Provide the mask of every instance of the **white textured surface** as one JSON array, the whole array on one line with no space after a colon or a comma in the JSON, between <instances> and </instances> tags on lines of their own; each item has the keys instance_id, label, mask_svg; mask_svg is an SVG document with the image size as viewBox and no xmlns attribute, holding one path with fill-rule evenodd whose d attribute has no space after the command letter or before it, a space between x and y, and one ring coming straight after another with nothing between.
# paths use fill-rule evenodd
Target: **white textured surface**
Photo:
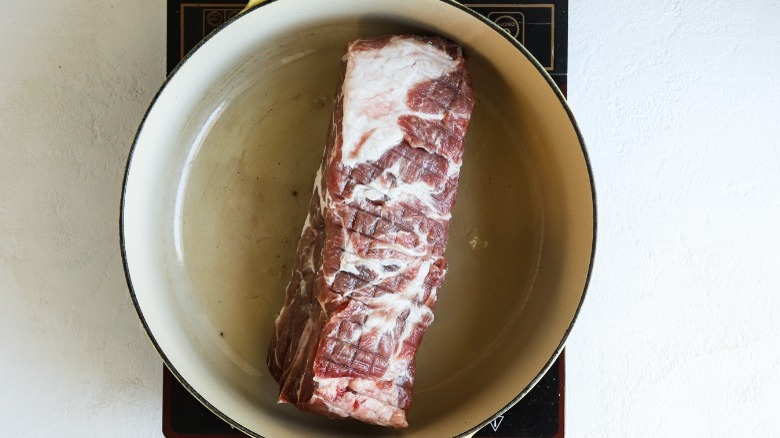
<instances>
[{"instance_id":1,"label":"white textured surface","mask_svg":"<svg viewBox=\"0 0 780 438\"><path fill-rule=\"evenodd\" d=\"M780 430L780 270L775 266L780 258L780 141L780 89L774 76L780 69L780 6L776 2L692 1L633 2L571 1L569 97L587 139L599 195L600 223L598 253L590 293L567 351L567 435L572 437L743 436L779 436ZM134 314L126 289L118 251L117 215L123 165L137 124L164 75L165 9L164 1L2 2L0 18L0 146L0 422L5 436L160 436L161 365Z\"/></svg>"},{"instance_id":2,"label":"white textured surface","mask_svg":"<svg viewBox=\"0 0 780 438\"><path fill-rule=\"evenodd\" d=\"M1 436L144 437L161 435L161 362L142 330L127 291L118 246L118 214L123 167L136 128L149 101L164 77L165 5L162 1L15 2L3 0L0 4L0 146L0 394Z\"/></svg>"},{"instance_id":3,"label":"white textured surface","mask_svg":"<svg viewBox=\"0 0 780 438\"><path fill-rule=\"evenodd\" d=\"M597 187L600 226L596 263L588 298L567 349L567 427L572 437L683 437L780 436L780 268L780 195L780 88L777 76L780 69L780 3L764 1L667 1L641 2L572 0L571 7L569 98L588 144Z\"/></svg>"}]
</instances>

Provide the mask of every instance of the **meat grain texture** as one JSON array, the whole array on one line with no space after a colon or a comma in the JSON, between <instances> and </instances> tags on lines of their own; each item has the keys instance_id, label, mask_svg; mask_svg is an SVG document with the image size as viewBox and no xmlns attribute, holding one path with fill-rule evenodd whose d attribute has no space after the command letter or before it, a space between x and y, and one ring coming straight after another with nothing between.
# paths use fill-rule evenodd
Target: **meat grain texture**
<instances>
[{"instance_id":1,"label":"meat grain texture","mask_svg":"<svg viewBox=\"0 0 780 438\"><path fill-rule=\"evenodd\" d=\"M324 157L316 177L312 198L294 262L293 273L269 348L268 367L280 386L279 402L293 403L302 410L338 418L349 417L372 424L406 428L415 371L415 355L427 327L432 323L436 299L448 265L443 257L447 241L450 212L455 201L464 140L475 98L460 46L439 37L387 36L351 42L345 54L342 86L338 92Z\"/></svg>"}]
</instances>

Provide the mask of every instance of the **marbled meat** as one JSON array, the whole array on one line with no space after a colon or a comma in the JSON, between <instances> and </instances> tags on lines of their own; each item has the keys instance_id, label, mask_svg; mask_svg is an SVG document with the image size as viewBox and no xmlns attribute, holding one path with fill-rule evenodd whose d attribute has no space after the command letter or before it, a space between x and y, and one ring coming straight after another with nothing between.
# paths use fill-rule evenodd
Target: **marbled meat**
<instances>
[{"instance_id":1,"label":"marbled meat","mask_svg":"<svg viewBox=\"0 0 780 438\"><path fill-rule=\"evenodd\" d=\"M269 348L268 367L280 386L279 402L293 403L300 409L332 417L350 417L369 423L400 428L406 427L415 370L414 357L426 328L431 324L438 291L448 266L443 256L448 236L448 225L456 195L464 139L475 100L465 60L458 45L438 37L388 36L351 42L345 54L342 84L337 96L323 161L316 176L312 198L294 262L293 273Z\"/></svg>"}]
</instances>

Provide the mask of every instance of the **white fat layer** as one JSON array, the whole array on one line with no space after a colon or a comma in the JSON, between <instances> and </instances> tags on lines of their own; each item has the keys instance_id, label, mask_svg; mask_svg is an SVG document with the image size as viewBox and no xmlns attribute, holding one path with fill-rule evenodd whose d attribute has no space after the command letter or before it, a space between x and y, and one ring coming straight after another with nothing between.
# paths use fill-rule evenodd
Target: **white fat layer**
<instances>
[{"instance_id":1,"label":"white fat layer","mask_svg":"<svg viewBox=\"0 0 780 438\"><path fill-rule=\"evenodd\" d=\"M315 175L314 190L319 199L319 204L321 213L325 211L323 210L326 206L325 202L326 200L323 195L327 188L323 184L322 178L323 172L324 163L318 168ZM309 218L310 214L307 217L307 223L309 223Z\"/></svg>"},{"instance_id":2,"label":"white fat layer","mask_svg":"<svg viewBox=\"0 0 780 438\"><path fill-rule=\"evenodd\" d=\"M408 248L401 245L396 244L387 242L377 241L373 244L373 248L380 250L394 250L399 252L407 256L414 257L423 257L428 255L424 247L418 246L414 248ZM350 247L352 246L350 242Z\"/></svg>"},{"instance_id":3,"label":"white fat layer","mask_svg":"<svg viewBox=\"0 0 780 438\"><path fill-rule=\"evenodd\" d=\"M323 218L325 217L325 213L328 206L332 203L332 199L329 193L328 193L326 184L323 178L324 168L326 164L323 160L323 164L319 167L315 176L315 186L319 199L320 212Z\"/></svg>"},{"instance_id":4,"label":"white fat layer","mask_svg":"<svg viewBox=\"0 0 780 438\"><path fill-rule=\"evenodd\" d=\"M307 322L302 333L299 345L303 346L308 344L308 340L312 333L314 324L312 320L307 320ZM294 359L293 364L296 364L303 360L305 360L303 356L305 352L305 349L299 347L297 351ZM299 385L297 392L297 398L300 398L300 395L303 385Z\"/></svg>"},{"instance_id":5,"label":"white fat layer","mask_svg":"<svg viewBox=\"0 0 780 438\"><path fill-rule=\"evenodd\" d=\"M441 120L442 116L412 112L406 103L407 93L414 85L441 77L454 71L458 64L458 59L452 59L435 47L415 39L403 38L394 38L385 46L376 50L349 51L343 89L343 129L342 162L351 167L358 163L376 161L389 149L399 144L404 137L398 122L399 116L410 114Z\"/></svg>"},{"instance_id":6,"label":"white fat layer","mask_svg":"<svg viewBox=\"0 0 780 438\"><path fill-rule=\"evenodd\" d=\"M362 379L353 379L349 383L349 388L355 392L380 401L384 403L393 403L397 401L399 394L399 388L394 385L388 389L380 389L376 386L376 382L372 380Z\"/></svg>"},{"instance_id":7,"label":"white fat layer","mask_svg":"<svg viewBox=\"0 0 780 438\"><path fill-rule=\"evenodd\" d=\"M330 413L343 417L351 416L355 418L369 420L374 423L386 426L406 426L405 415L403 411L371 396L365 396L363 392L376 392L375 382L371 380L347 378L314 379L318 381L318 391L312 398L312 402L318 399L324 401ZM394 387L396 398L398 389ZM357 393L347 391L347 387ZM374 386L374 391L369 388ZM357 409L355 406L357 401Z\"/></svg>"},{"instance_id":8,"label":"white fat layer","mask_svg":"<svg viewBox=\"0 0 780 438\"><path fill-rule=\"evenodd\" d=\"M338 398L339 394L345 390L349 383L350 378L345 377L333 378L322 378L315 375L313 379L318 384L317 389L317 394L327 400L333 400Z\"/></svg>"}]
</instances>

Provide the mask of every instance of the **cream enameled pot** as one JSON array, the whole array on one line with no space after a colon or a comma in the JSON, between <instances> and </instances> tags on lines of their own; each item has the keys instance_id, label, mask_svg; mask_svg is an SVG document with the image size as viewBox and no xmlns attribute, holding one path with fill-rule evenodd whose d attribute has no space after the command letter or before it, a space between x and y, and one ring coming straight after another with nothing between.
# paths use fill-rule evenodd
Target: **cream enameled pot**
<instances>
[{"instance_id":1,"label":"cream enameled pot","mask_svg":"<svg viewBox=\"0 0 780 438\"><path fill-rule=\"evenodd\" d=\"M269 437L331 436L388 436L443 437L472 433L526 394L560 353L583 300L593 259L595 232L595 196L583 141L562 95L545 72L524 48L493 24L455 2L447 0L276 0L253 6L216 31L183 60L155 97L140 127L128 161L121 208L121 244L128 282L140 319L168 367L196 397L218 415L249 435ZM265 365L265 353L276 314L280 309L325 137L346 43L359 37L393 33L440 34L461 43L469 59L477 100L466 145L457 204L453 212L448 249L449 271L439 296L435 322L426 334L417 358L417 375L408 430L395 430L324 419L275 402L278 390Z\"/></svg>"}]
</instances>

